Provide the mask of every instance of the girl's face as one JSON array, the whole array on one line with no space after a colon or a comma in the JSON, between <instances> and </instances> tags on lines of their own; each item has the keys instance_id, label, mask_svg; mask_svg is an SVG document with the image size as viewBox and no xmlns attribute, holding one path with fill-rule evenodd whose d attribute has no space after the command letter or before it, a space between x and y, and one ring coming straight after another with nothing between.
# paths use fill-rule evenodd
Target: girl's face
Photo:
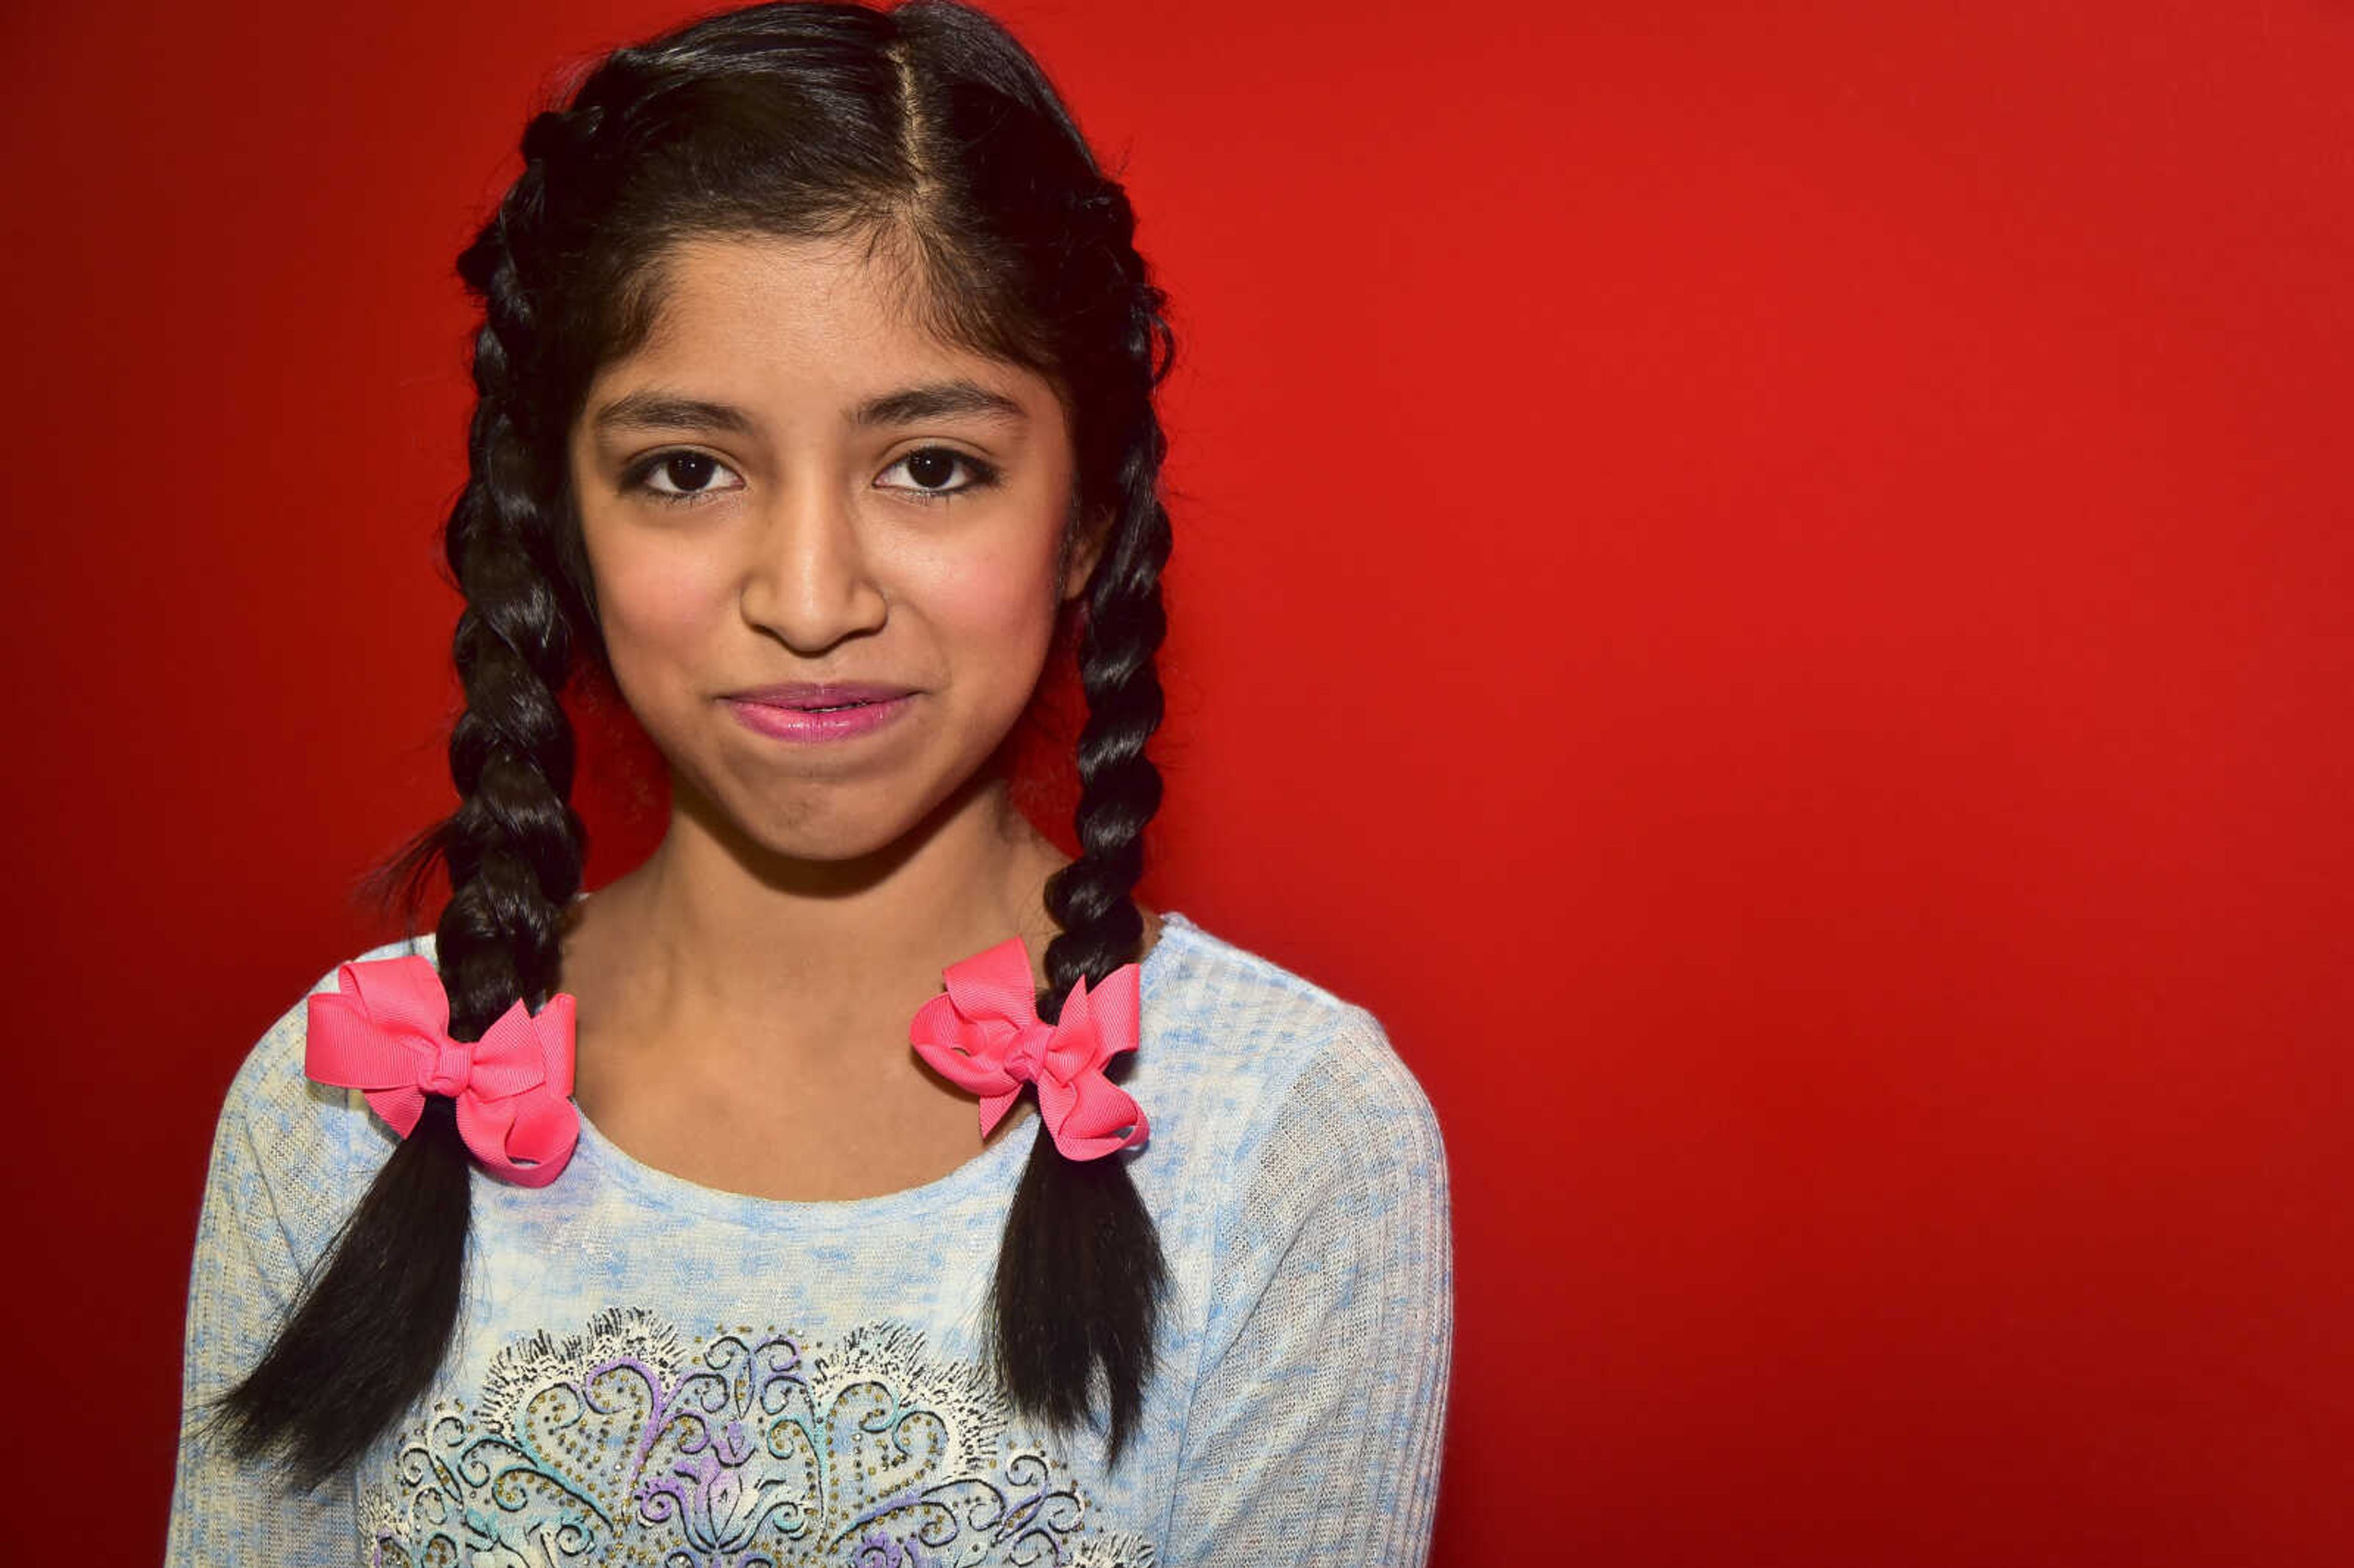
<instances>
[{"instance_id":1,"label":"girl's face","mask_svg":"<svg viewBox=\"0 0 2354 1568\"><path fill-rule=\"evenodd\" d=\"M864 243L729 237L692 239L669 253L662 313L643 346L597 374L570 439L569 461L605 643L620 691L677 776L760 847L799 859L843 860L892 845L981 768L1020 715L1043 669L1060 602L1081 591L1089 562L1081 550L1059 571L1074 479L1073 440L1055 389L1036 374L938 344L907 316L893 268L866 260Z\"/></svg>"}]
</instances>

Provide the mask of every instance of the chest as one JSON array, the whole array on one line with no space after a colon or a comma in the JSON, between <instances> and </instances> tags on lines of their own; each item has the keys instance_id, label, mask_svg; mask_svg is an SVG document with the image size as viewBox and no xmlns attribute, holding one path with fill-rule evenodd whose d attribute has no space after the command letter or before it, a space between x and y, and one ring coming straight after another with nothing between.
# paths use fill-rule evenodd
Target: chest
<instances>
[{"instance_id":1,"label":"chest","mask_svg":"<svg viewBox=\"0 0 2354 1568\"><path fill-rule=\"evenodd\" d=\"M583 1031L575 1101L608 1141L641 1164L707 1188L759 1198L811 1202L872 1198L934 1183L983 1152L976 1100L933 1076L902 1043L895 1052L887 1039L818 1058L708 1050L689 1043L599 1038ZM1029 1134L1027 1115L1016 1114L1000 1124L990 1142Z\"/></svg>"}]
</instances>

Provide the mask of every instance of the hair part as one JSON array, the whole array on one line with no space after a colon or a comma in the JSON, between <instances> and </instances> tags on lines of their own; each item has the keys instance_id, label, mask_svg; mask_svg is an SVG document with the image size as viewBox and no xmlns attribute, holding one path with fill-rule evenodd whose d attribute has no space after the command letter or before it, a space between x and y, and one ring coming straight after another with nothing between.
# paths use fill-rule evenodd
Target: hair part
<instances>
[{"instance_id":1,"label":"hair part","mask_svg":"<svg viewBox=\"0 0 2354 1568\"><path fill-rule=\"evenodd\" d=\"M942 341L1043 375L1071 415L1076 469L1065 559L1085 533L1098 553L1080 604L1077 858L1053 877L1042 1018L1055 1019L1064 995L1140 958L1144 926L1133 896L1162 785L1145 748L1163 713L1155 660L1165 629L1160 586L1172 536L1158 486L1165 442L1153 401L1175 352L1163 297L1134 247L1134 214L1037 64L998 22L953 0L913 0L888 11L827 2L759 5L715 16L608 56L523 135L524 169L458 262L484 313L474 344L469 479L444 531L447 563L465 599L452 649L467 701L449 744L459 808L414 842L387 877L449 875L436 947L456 1038L472 1040L518 999L536 1010L560 983L559 919L580 883L586 839L570 802L575 743L558 696L580 662L605 660L568 471L567 444L597 369L640 347L658 323L667 263L684 242L730 235L863 240L868 260L900 270L923 325ZM347 1466L428 1392L449 1351L462 1299L472 1168L440 1098L377 1174L258 1366L222 1402L219 1415L240 1453L278 1455L307 1484ZM1081 1163L1064 1159L1041 1126L1010 1209L991 1285L987 1360L1016 1409L1058 1430L1099 1419L1115 1465L1139 1428L1168 1277L1157 1232L1119 1154Z\"/></svg>"}]
</instances>

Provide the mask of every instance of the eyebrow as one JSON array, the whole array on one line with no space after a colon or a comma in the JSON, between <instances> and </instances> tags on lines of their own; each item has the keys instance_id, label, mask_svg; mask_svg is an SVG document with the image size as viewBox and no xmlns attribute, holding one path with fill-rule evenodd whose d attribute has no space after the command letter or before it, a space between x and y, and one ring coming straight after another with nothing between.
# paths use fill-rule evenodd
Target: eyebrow
<instances>
[{"instance_id":1,"label":"eyebrow","mask_svg":"<svg viewBox=\"0 0 2354 1568\"><path fill-rule=\"evenodd\" d=\"M602 408L594 418L593 426L599 433L635 429L716 429L739 434L749 434L753 425L748 414L731 405L656 390L632 392Z\"/></svg>"},{"instance_id":2,"label":"eyebrow","mask_svg":"<svg viewBox=\"0 0 2354 1568\"><path fill-rule=\"evenodd\" d=\"M969 417L1017 425L1028 422L1027 412L1016 400L967 379L960 378L903 388L867 399L850 412L852 425L865 428L912 423L930 418ZM751 434L754 421L746 411L733 405L653 389L631 393L602 408L594 418L594 427L599 433L630 429L712 429L737 434Z\"/></svg>"},{"instance_id":3,"label":"eyebrow","mask_svg":"<svg viewBox=\"0 0 2354 1568\"><path fill-rule=\"evenodd\" d=\"M1021 403L963 377L906 388L866 400L853 412L852 423L863 427L911 423L926 419L963 416L1015 424L1026 423L1028 417Z\"/></svg>"}]
</instances>

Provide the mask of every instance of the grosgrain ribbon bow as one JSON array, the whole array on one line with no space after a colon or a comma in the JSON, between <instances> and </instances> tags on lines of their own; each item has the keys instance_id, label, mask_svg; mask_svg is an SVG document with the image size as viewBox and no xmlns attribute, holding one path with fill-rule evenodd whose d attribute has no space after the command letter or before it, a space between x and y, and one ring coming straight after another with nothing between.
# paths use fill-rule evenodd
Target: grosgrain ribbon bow
<instances>
[{"instance_id":1,"label":"grosgrain ribbon bow","mask_svg":"<svg viewBox=\"0 0 2354 1568\"><path fill-rule=\"evenodd\" d=\"M475 1042L458 1042L450 1035L448 998L434 966L422 957L407 956L340 966L337 991L313 994L307 1001L306 1075L317 1082L362 1090L369 1106L404 1139L415 1129L429 1093L453 1098L458 1128L468 1149L490 1171L521 1186L544 1187L564 1170L578 1138L578 1115L569 1098L574 1082L574 998L559 992L535 1016L518 1001Z\"/></svg>"},{"instance_id":2,"label":"grosgrain ribbon bow","mask_svg":"<svg viewBox=\"0 0 2354 1568\"><path fill-rule=\"evenodd\" d=\"M1035 1085L1042 1118L1062 1155L1074 1160L1090 1160L1147 1140L1148 1120L1132 1097L1103 1075L1112 1056L1137 1048L1140 1014L1140 968L1133 961L1116 969L1090 992L1083 978L1071 991L1055 1024L1045 1024L1037 1014L1030 963L1018 937L945 969L946 992L923 1005L911 1022L911 1044L928 1065L959 1086L981 1097L980 1127L984 1139L1009 1109L1024 1082Z\"/></svg>"}]
</instances>

